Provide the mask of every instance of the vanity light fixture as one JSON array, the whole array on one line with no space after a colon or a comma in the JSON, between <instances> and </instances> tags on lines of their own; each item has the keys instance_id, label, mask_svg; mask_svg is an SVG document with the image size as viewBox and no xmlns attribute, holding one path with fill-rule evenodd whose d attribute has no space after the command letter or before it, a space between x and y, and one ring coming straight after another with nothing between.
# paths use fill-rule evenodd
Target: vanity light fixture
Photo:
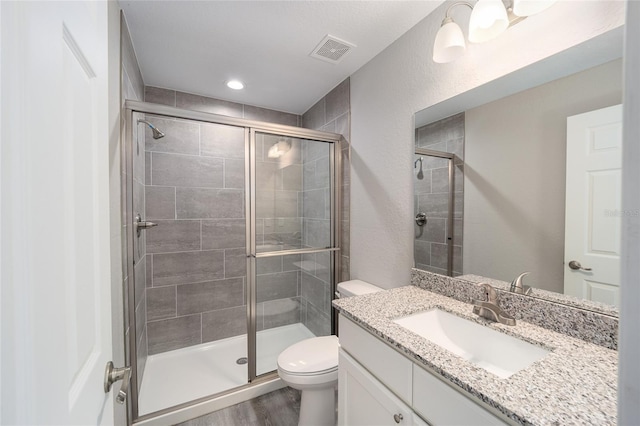
<instances>
[{"instance_id":1,"label":"vanity light fixture","mask_svg":"<svg viewBox=\"0 0 640 426\"><path fill-rule=\"evenodd\" d=\"M228 87L235 90L240 90L244 88L244 85L240 80L234 79L226 82L227 87Z\"/></svg>"},{"instance_id":2,"label":"vanity light fixture","mask_svg":"<svg viewBox=\"0 0 640 426\"><path fill-rule=\"evenodd\" d=\"M482 43L493 39L504 32L509 27L509 22L506 10L502 0L479 0L472 9L472 11L469 22L469 41L475 43Z\"/></svg>"},{"instance_id":3,"label":"vanity light fixture","mask_svg":"<svg viewBox=\"0 0 640 426\"><path fill-rule=\"evenodd\" d=\"M473 5L467 2L456 2L449 6L434 42L433 60L437 63L444 63L451 62L463 55L466 48L465 38L459 25L455 23L450 14L452 9L458 6L467 6L472 10L469 22L469 41L473 43L479 43L488 41L496 37L506 30L509 26L514 25L526 17L540 12L551 6L556 0L479 0Z\"/></svg>"},{"instance_id":4,"label":"vanity light fixture","mask_svg":"<svg viewBox=\"0 0 640 426\"><path fill-rule=\"evenodd\" d=\"M282 138L278 142L274 143L271 147L268 152L268 158L278 158L287 153L291 148L291 144L289 140Z\"/></svg>"}]
</instances>

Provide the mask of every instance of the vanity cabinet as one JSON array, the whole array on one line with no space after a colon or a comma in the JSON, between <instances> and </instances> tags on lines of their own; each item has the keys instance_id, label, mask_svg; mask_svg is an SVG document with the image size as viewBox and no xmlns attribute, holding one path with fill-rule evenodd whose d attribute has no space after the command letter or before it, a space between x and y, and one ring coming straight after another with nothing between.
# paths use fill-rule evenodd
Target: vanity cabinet
<instances>
[{"instance_id":1,"label":"vanity cabinet","mask_svg":"<svg viewBox=\"0 0 640 426\"><path fill-rule=\"evenodd\" d=\"M472 425L477 426L508 425L495 416L488 411L430 373L416 365L414 369L413 380L413 409L434 425Z\"/></svg>"},{"instance_id":2,"label":"vanity cabinet","mask_svg":"<svg viewBox=\"0 0 640 426\"><path fill-rule=\"evenodd\" d=\"M453 387L447 384L341 314L339 322L340 350L339 363L338 424L344 426L403 425L468 425L481 426L509 424L475 402Z\"/></svg>"},{"instance_id":3,"label":"vanity cabinet","mask_svg":"<svg viewBox=\"0 0 640 426\"><path fill-rule=\"evenodd\" d=\"M402 401L344 351L340 349L339 362L339 399L338 424L348 426L399 425L427 425L413 411L409 406Z\"/></svg>"}]
</instances>

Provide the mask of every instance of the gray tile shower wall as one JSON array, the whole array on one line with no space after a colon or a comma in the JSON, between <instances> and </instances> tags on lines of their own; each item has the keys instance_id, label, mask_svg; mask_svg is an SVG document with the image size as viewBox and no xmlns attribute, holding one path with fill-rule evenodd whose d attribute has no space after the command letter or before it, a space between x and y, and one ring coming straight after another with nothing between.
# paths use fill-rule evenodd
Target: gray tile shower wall
<instances>
[{"instance_id":1,"label":"gray tile shower wall","mask_svg":"<svg viewBox=\"0 0 640 426\"><path fill-rule=\"evenodd\" d=\"M144 83L143 79L132 43L127 23L123 15L121 23L121 34L122 68L121 73L127 77L123 79L121 98L123 102L125 99L140 100L144 100Z\"/></svg>"},{"instance_id":2,"label":"gray tile shower wall","mask_svg":"<svg viewBox=\"0 0 640 426\"><path fill-rule=\"evenodd\" d=\"M234 127L149 116L147 118L165 132L165 138L155 140L146 132L145 202L148 219L161 224L148 233L146 245L149 260L146 295L148 353L153 354L246 333L246 311L244 291L246 276L244 200L244 133ZM268 151L281 138L266 134L258 134L256 142L257 173L256 240L258 251L328 245L330 205L328 179L329 163L327 146L289 139L291 150L279 158L269 158ZM330 334L330 258L328 254L263 258L258 259L258 330L301 322L317 335ZM146 101L213 113L297 126L303 124L303 117L165 89L145 87ZM316 110L318 123L306 122L305 127L340 133L349 139L349 80L344 81L309 111ZM348 279L349 185L349 144L343 147L343 209L341 213L343 232L343 279Z\"/></svg>"},{"instance_id":3,"label":"gray tile shower wall","mask_svg":"<svg viewBox=\"0 0 640 426\"><path fill-rule=\"evenodd\" d=\"M342 197L342 211L340 212L342 249L340 256L342 275L340 281L349 280L349 237L350 163L350 80L348 77L302 115L302 127L342 134L347 142L342 147L342 187L340 188ZM321 144L308 146L303 152L303 186L302 190L303 210L303 245L308 246L322 247L329 244L328 240L330 223L329 218L330 205L328 181L325 175L328 171L329 153ZM303 259L304 270L301 274L301 284L302 322L317 335L330 335L331 298L330 281L330 256L326 253L305 255Z\"/></svg>"},{"instance_id":4,"label":"gray tile shower wall","mask_svg":"<svg viewBox=\"0 0 640 426\"><path fill-rule=\"evenodd\" d=\"M148 353L152 355L246 332L246 312L244 288L246 278L244 184L244 167L238 173L236 161L244 156L244 131L235 127L218 125L147 115L147 119L164 132L166 137L154 140L149 129L145 130L146 175L145 198L146 219L158 223L157 227L145 231L147 255L150 265L146 291ZM238 323L225 319L223 323L213 320L220 317L218 311L231 312L244 312ZM147 87L147 93L156 93Z\"/></svg>"},{"instance_id":5,"label":"gray tile shower wall","mask_svg":"<svg viewBox=\"0 0 640 426\"><path fill-rule=\"evenodd\" d=\"M428 149L456 154L460 160L454 163L454 224L448 223L448 195L449 191L448 160L432 157L416 155L414 159L422 158L422 162L416 163L414 169L414 199L415 213L422 212L427 213L427 224L422 227L415 226L414 256L416 268L442 274L447 274L447 246L446 236L449 225L454 227L454 249L453 266L454 276L462 274L462 231L464 164L464 145L465 129L464 112L416 129L415 147ZM423 173L419 174L421 167Z\"/></svg>"},{"instance_id":6,"label":"gray tile shower wall","mask_svg":"<svg viewBox=\"0 0 640 426\"><path fill-rule=\"evenodd\" d=\"M256 236L257 252L264 252L301 247L302 224L303 220L300 215L302 199L300 191L302 187L302 144L299 140L258 133L256 140L256 214L257 222ZM301 322L300 277L300 255L290 256L257 258L257 296L258 302L257 329L262 330ZM277 157L270 156L269 151L276 144L283 141L291 146L287 152Z\"/></svg>"},{"instance_id":7,"label":"gray tile shower wall","mask_svg":"<svg viewBox=\"0 0 640 426\"><path fill-rule=\"evenodd\" d=\"M272 110L203 96L167 89L149 86L145 86L144 91L144 98L146 102L161 104L189 110L199 111L233 117L250 119L292 126L300 126L302 118L298 115L285 112Z\"/></svg>"},{"instance_id":8,"label":"gray tile shower wall","mask_svg":"<svg viewBox=\"0 0 640 426\"><path fill-rule=\"evenodd\" d=\"M244 130L236 127L147 115L147 119L167 135L155 141L148 130L145 139L146 171L145 200L147 219L159 223L158 227L147 232L146 244L149 261L146 294L148 353L154 354L244 334L246 330L246 253L244 191ZM256 239L259 251L272 250L284 245L300 247L302 234L301 197L303 170L300 141L291 140L291 151L279 158L269 158L267 151L280 138L259 134L257 138L257 232ZM258 330L301 322L304 303L300 298L301 277L300 266L301 256L258 258ZM145 100L188 109L297 126L301 121L300 116L164 89L145 87Z\"/></svg>"}]
</instances>

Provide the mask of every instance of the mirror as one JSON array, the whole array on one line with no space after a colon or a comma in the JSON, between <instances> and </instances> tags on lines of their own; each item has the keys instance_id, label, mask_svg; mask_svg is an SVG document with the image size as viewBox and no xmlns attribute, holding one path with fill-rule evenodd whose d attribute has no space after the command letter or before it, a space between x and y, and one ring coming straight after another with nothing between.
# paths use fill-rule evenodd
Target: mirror
<instances>
[{"instance_id":1,"label":"mirror","mask_svg":"<svg viewBox=\"0 0 640 426\"><path fill-rule=\"evenodd\" d=\"M579 45L482 86L415 113L414 197L416 214L425 213L426 223L415 226L414 252L416 268L447 274L443 266L448 262L453 264L453 275L474 280L481 276L509 283L523 272L529 272L522 284L533 287L531 296L549 298L555 292L615 306L619 303L617 288L601 277L601 271L607 269L619 274L619 267L599 264L601 258L614 258L619 251L620 215L619 169L608 165L603 171L575 171L577 158L581 158L581 147L589 145L588 151L608 151L613 158L616 147L609 142L621 131L621 125L583 123L584 114L622 104L622 28L617 28ZM452 181L445 182L443 169L420 153L423 149L455 153L460 159ZM454 185L455 210L449 225L447 206L440 201ZM567 192L567 182L572 183L577 175L588 176L589 182ZM570 141L572 133L591 135L575 149ZM574 228L586 228L595 223L601 231L587 235L578 235ZM558 296L554 300L570 302L571 297ZM454 234L449 241L447 231L451 226ZM588 210L594 215L580 218ZM595 258L588 257L589 252L597 252ZM453 249L445 250L450 240Z\"/></svg>"}]
</instances>

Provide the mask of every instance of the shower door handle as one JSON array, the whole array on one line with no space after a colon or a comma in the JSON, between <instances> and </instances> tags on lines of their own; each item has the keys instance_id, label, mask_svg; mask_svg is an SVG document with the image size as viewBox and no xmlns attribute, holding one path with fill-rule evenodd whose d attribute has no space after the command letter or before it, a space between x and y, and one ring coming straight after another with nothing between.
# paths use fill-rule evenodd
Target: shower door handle
<instances>
[{"instance_id":1,"label":"shower door handle","mask_svg":"<svg viewBox=\"0 0 640 426\"><path fill-rule=\"evenodd\" d=\"M124 381L116 397L116 403L124 404L126 400L130 381L131 367L115 368L113 362L109 361L106 366L104 380L104 389L105 393L109 392L113 384L120 380Z\"/></svg>"},{"instance_id":2,"label":"shower door handle","mask_svg":"<svg viewBox=\"0 0 640 426\"><path fill-rule=\"evenodd\" d=\"M135 217L134 222L134 227L136 231L137 237L140 237L142 229L143 230L145 230L154 227L158 226L158 224L153 222L143 221L141 216L138 212Z\"/></svg>"}]
</instances>

